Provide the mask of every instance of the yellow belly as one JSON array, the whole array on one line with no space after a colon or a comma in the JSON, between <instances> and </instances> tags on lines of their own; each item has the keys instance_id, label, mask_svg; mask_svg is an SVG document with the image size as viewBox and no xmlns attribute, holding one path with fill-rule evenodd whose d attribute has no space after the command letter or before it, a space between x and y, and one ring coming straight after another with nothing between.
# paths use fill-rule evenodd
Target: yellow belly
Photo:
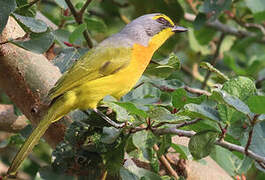
<instances>
[{"instance_id":1,"label":"yellow belly","mask_svg":"<svg viewBox=\"0 0 265 180\"><path fill-rule=\"evenodd\" d=\"M125 68L114 74L98 79L85 83L81 87L74 90L78 101L77 108L81 109L96 108L98 102L106 96L109 95L113 96L118 99L127 93L132 89L139 79L148 65L151 58L153 54L153 50L147 47L144 47L140 45L134 45L132 52L132 58L129 65Z\"/></svg>"}]
</instances>

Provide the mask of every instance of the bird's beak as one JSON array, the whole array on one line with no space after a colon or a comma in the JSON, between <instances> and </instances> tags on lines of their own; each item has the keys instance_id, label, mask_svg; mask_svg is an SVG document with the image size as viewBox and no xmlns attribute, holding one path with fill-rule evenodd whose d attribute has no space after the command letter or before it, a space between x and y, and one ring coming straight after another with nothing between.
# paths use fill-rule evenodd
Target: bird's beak
<instances>
[{"instance_id":1,"label":"bird's beak","mask_svg":"<svg viewBox=\"0 0 265 180\"><path fill-rule=\"evenodd\" d=\"M176 25L172 28L172 32L176 32L181 33L179 32L184 32L188 31L188 29L180 26L176 26Z\"/></svg>"}]
</instances>

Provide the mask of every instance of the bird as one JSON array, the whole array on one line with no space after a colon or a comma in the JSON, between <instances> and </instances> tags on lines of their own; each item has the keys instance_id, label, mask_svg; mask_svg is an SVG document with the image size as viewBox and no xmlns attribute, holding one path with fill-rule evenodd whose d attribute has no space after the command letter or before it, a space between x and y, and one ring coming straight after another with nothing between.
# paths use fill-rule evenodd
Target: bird
<instances>
[{"instance_id":1,"label":"bird","mask_svg":"<svg viewBox=\"0 0 265 180\"><path fill-rule=\"evenodd\" d=\"M177 32L184 32L188 29L177 25L167 16L161 13L154 13L141 16L135 19L128 24L119 32L104 40L95 47L91 49L77 61L73 65L69 70L64 73L47 95L51 100L48 110L40 122L22 146L12 162L7 174L14 177L21 164L38 142L48 128L50 124L56 122L71 111L78 109L83 110L92 109L104 118L107 122L116 127L120 128L124 126L114 122L104 114L97 109L97 105L105 96L110 95L118 100L132 89L143 73L150 61L155 51L170 37Z\"/></svg>"}]
</instances>

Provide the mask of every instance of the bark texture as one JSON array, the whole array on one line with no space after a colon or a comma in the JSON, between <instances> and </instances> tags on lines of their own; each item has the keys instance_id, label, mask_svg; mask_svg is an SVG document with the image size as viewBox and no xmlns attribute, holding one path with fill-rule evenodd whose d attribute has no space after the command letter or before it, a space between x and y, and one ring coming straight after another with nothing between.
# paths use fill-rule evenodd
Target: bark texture
<instances>
[{"instance_id":1,"label":"bark texture","mask_svg":"<svg viewBox=\"0 0 265 180\"><path fill-rule=\"evenodd\" d=\"M49 90L55 83L61 75L61 74L58 68L48 61L44 55L31 52L18 47L10 43L0 45L0 87L19 108L22 112L31 122L34 126L38 123L47 108L48 100L46 96ZM63 139L65 129L67 123L62 121L57 123L52 124L45 135L46 141L53 147ZM10 38L14 39L23 36L25 33L16 22L13 18L10 17L6 26L0 37L0 42L6 41Z\"/></svg>"}]
</instances>

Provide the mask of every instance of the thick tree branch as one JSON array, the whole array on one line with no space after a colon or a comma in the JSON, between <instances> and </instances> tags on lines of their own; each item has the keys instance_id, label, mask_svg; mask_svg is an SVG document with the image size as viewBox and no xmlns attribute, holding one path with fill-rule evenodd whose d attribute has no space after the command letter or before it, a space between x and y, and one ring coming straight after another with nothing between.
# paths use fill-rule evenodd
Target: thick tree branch
<instances>
[{"instance_id":1,"label":"thick tree branch","mask_svg":"<svg viewBox=\"0 0 265 180\"><path fill-rule=\"evenodd\" d=\"M46 96L49 90L61 75L58 68L51 64L43 55L37 54L27 51L12 44L8 43L9 44L0 45L0 87L19 108L22 112L31 122L34 125L38 124L46 110L47 109ZM53 147L63 139L66 126L66 122L61 121L51 125L45 135L46 141ZM25 33L11 16L6 26L0 37L0 42L6 41L10 38L14 39L18 37L22 37Z\"/></svg>"},{"instance_id":2,"label":"thick tree branch","mask_svg":"<svg viewBox=\"0 0 265 180\"><path fill-rule=\"evenodd\" d=\"M231 151L235 151L239 152L248 156L252 158L258 162L261 163L265 164L265 157L259 155L250 150L249 149L247 154L246 154L245 149L245 147L240 146L233 144L230 143L225 141L218 141L218 139L215 143L215 144L225 148ZM158 135L171 134L175 134L179 136L191 137L196 134L195 132L191 131L189 131L177 129L175 127L171 128L159 129L153 130L154 133Z\"/></svg>"},{"instance_id":3,"label":"thick tree branch","mask_svg":"<svg viewBox=\"0 0 265 180\"><path fill-rule=\"evenodd\" d=\"M13 105L2 105L1 103L0 108L0 131L10 132L12 133L16 133L23 129L23 128L27 126L27 124L26 120L27 120L25 116L17 116L14 114L14 110Z\"/></svg>"},{"instance_id":4,"label":"thick tree branch","mask_svg":"<svg viewBox=\"0 0 265 180\"><path fill-rule=\"evenodd\" d=\"M236 36L240 38L249 37L255 37L257 38L257 42L265 44L265 37L260 38L257 34L252 32L240 30L237 29L221 23L219 20L216 20L212 22L207 22L206 25L207 26L222 32L226 34L232 35ZM195 20L196 16L194 14L186 13L185 12L184 18L188 21L194 22L193 21Z\"/></svg>"}]
</instances>

